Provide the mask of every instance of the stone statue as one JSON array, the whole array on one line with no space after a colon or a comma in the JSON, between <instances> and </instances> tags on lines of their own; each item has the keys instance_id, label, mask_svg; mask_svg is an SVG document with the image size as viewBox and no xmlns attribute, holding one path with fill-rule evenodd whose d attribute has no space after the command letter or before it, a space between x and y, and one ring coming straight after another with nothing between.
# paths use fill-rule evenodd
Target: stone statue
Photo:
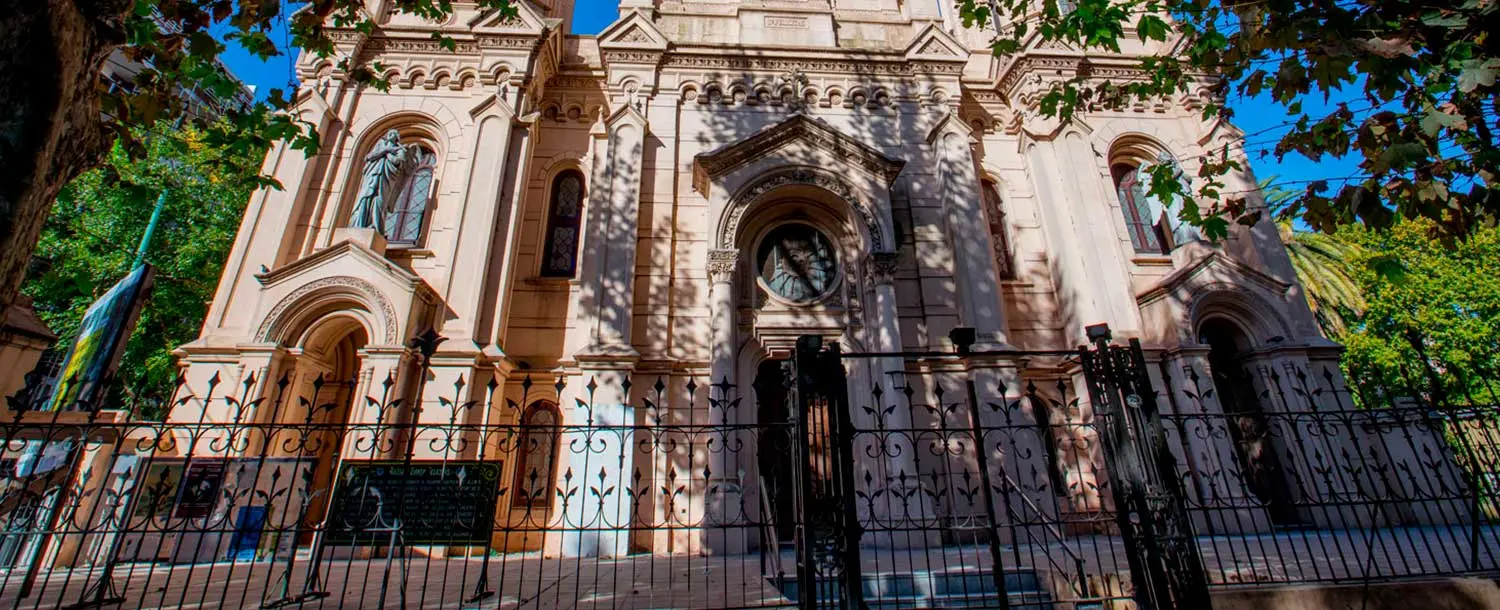
<instances>
[{"instance_id":1,"label":"stone statue","mask_svg":"<svg viewBox=\"0 0 1500 610\"><path fill-rule=\"evenodd\" d=\"M399 133L394 129L390 129L366 156L359 193L348 225L353 228L372 228L385 235L387 211L394 197L398 195L399 187L398 180L409 157L408 148L401 144Z\"/></svg>"}]
</instances>

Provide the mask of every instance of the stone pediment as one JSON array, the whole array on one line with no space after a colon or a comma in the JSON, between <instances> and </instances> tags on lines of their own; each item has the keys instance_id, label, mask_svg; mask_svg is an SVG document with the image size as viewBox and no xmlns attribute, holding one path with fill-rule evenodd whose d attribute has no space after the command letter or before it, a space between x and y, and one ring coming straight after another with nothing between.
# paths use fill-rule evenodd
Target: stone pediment
<instances>
[{"instance_id":1,"label":"stone pediment","mask_svg":"<svg viewBox=\"0 0 1500 610\"><path fill-rule=\"evenodd\" d=\"M700 193L707 193L710 181L725 173L786 148L800 144L819 148L859 166L884 179L887 184L893 182L906 162L889 158L876 149L845 134L822 121L798 113L781 122L767 127L739 141L708 152L698 154L694 159L694 186Z\"/></svg>"},{"instance_id":2,"label":"stone pediment","mask_svg":"<svg viewBox=\"0 0 1500 610\"><path fill-rule=\"evenodd\" d=\"M396 265L368 247L351 240L344 240L285 266L255 276L262 285L257 340L285 340L278 335L297 325L294 321L307 314L302 310L314 307L317 300L330 293L344 294L362 305L375 321L370 329L372 343L399 345L405 340L406 330L419 318L425 316L437 300L436 293L420 277Z\"/></svg>"},{"instance_id":3,"label":"stone pediment","mask_svg":"<svg viewBox=\"0 0 1500 610\"><path fill-rule=\"evenodd\" d=\"M665 51L669 44L667 39L646 14L641 11L630 11L600 33L597 38L599 47L603 50Z\"/></svg>"},{"instance_id":4,"label":"stone pediment","mask_svg":"<svg viewBox=\"0 0 1500 610\"><path fill-rule=\"evenodd\" d=\"M964 46L934 23L921 30L906 48L905 56L908 61L935 61L968 62L968 53Z\"/></svg>"},{"instance_id":5,"label":"stone pediment","mask_svg":"<svg viewBox=\"0 0 1500 610\"><path fill-rule=\"evenodd\" d=\"M468 25L474 34L538 34L553 26L550 22L555 20L544 17L542 12L529 0L520 0L509 4L516 9L516 15L506 15L497 8L486 9L468 20Z\"/></svg>"},{"instance_id":6,"label":"stone pediment","mask_svg":"<svg viewBox=\"0 0 1500 610\"><path fill-rule=\"evenodd\" d=\"M1185 302L1190 300L1201 286L1211 283L1222 283L1243 286L1253 286L1279 298L1285 298L1292 285L1230 258L1217 250L1211 250L1164 277L1160 281L1137 294L1136 299L1139 305L1144 307L1163 298L1176 297Z\"/></svg>"},{"instance_id":7,"label":"stone pediment","mask_svg":"<svg viewBox=\"0 0 1500 610\"><path fill-rule=\"evenodd\" d=\"M1179 248L1172 257L1186 263L1153 285L1139 292L1136 299L1146 333L1141 339L1151 345L1176 345L1197 343L1195 327L1207 311L1230 312L1255 339L1266 340L1275 337L1290 338L1305 342L1327 344L1314 332L1298 331L1290 312L1299 305L1293 285L1229 257L1219 250L1202 242L1192 242Z\"/></svg>"}]
</instances>

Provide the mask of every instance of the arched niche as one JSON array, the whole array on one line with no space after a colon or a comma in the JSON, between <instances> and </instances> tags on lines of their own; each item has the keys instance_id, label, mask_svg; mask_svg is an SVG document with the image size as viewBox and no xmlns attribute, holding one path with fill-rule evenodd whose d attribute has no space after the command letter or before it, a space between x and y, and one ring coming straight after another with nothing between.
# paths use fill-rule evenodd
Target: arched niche
<instances>
[{"instance_id":1,"label":"arched niche","mask_svg":"<svg viewBox=\"0 0 1500 610\"><path fill-rule=\"evenodd\" d=\"M814 199L838 201L848 216L858 220L869 252L893 253L896 244L891 212L890 189L905 163L885 156L878 150L838 130L824 122L798 114L733 143L694 157L694 188L708 198L715 229L711 248L733 249L741 238L742 226L751 209L768 199L767 194L794 186Z\"/></svg>"}]
</instances>

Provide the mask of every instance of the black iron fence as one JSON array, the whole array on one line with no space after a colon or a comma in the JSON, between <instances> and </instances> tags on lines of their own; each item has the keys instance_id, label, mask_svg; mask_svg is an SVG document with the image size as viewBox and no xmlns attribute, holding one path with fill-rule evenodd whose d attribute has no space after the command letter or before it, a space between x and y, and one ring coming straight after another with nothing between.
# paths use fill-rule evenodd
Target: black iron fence
<instances>
[{"instance_id":1,"label":"black iron fence","mask_svg":"<svg viewBox=\"0 0 1500 610\"><path fill-rule=\"evenodd\" d=\"M1294 360L1267 360L1230 376L1197 362L1099 341L1089 348L1064 352L973 351L960 331L953 352L848 354L815 338L803 339L790 361L766 363L739 386L678 375L614 377L569 372L525 375L475 388L460 378L440 400L412 401L397 382L216 380L195 393L181 392L166 422L133 421L123 412L94 408L46 412L14 408L0 418L0 607L701 608L1207 608L1212 592L1244 585L1367 581L1495 572L1500 545L1492 524L1500 510L1500 433L1493 408L1443 407L1417 392L1388 392L1388 404L1354 400L1333 371L1305 375Z\"/></svg>"}]
</instances>

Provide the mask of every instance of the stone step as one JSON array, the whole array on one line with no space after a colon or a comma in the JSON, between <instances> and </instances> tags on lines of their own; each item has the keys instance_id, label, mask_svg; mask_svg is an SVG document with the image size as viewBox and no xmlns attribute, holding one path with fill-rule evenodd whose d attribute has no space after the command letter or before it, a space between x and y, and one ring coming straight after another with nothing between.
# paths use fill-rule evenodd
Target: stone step
<instances>
[{"instance_id":1,"label":"stone step","mask_svg":"<svg viewBox=\"0 0 1500 610\"><path fill-rule=\"evenodd\" d=\"M864 600L872 608L951 608L976 609L1000 607L998 591L991 573L979 571L916 571L904 573L895 572L862 574ZM1050 607L1051 598L1035 572L1023 570L1007 570L1004 575L1009 607L1020 610L1040 610ZM836 581L826 578L818 578L820 605L837 605L838 589ZM779 590L792 602L800 598L800 584L794 577L784 581Z\"/></svg>"}]
</instances>

